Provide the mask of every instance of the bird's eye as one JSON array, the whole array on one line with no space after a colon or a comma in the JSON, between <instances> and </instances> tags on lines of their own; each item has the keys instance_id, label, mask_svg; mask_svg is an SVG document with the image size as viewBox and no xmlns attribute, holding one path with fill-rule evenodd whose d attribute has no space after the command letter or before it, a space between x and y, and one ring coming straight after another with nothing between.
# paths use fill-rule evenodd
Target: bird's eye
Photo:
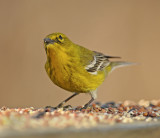
<instances>
[{"instance_id":1,"label":"bird's eye","mask_svg":"<svg viewBox=\"0 0 160 138\"><path fill-rule=\"evenodd\" d=\"M59 39L62 40L64 38L60 35L59 34Z\"/></svg>"}]
</instances>

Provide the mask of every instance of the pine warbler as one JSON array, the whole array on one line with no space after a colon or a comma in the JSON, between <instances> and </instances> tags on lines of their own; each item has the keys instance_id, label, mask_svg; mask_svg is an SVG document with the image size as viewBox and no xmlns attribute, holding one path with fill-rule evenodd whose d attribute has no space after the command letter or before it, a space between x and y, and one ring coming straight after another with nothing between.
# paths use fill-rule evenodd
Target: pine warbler
<instances>
[{"instance_id":1,"label":"pine warbler","mask_svg":"<svg viewBox=\"0 0 160 138\"><path fill-rule=\"evenodd\" d=\"M118 58L120 57L108 56L98 52L89 50L72 42L67 36L61 33L54 33L49 35L44 39L44 45L47 57L47 60L45 66L46 71L48 75L53 82L54 83L60 87L68 91L73 92L74 92L74 94L59 104L56 108L60 108L61 107L68 101L73 97L79 94L80 93L89 93L91 96L91 100L83 106L86 108L96 99L97 95L97 89L102 83L108 74L115 69L115 68L132 64L132 63L120 61L109 61L110 58Z\"/></svg>"}]
</instances>

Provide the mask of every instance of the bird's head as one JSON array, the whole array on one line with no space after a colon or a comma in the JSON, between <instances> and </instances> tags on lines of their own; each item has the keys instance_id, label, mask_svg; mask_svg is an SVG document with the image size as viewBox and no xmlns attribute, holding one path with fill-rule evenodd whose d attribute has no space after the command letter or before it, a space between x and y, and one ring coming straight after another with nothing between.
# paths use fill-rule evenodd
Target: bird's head
<instances>
[{"instance_id":1,"label":"bird's head","mask_svg":"<svg viewBox=\"0 0 160 138\"><path fill-rule=\"evenodd\" d=\"M72 42L66 37L67 36L61 33L53 33L49 35L44 38L44 45L46 52L49 50L53 50L55 51L60 50L64 50L62 51L69 49L72 44Z\"/></svg>"}]
</instances>

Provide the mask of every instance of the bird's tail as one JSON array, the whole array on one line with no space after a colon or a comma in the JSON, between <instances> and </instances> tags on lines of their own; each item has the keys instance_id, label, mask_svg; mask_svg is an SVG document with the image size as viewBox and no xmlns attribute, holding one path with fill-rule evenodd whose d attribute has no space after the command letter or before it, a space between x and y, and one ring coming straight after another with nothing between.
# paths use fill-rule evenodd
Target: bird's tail
<instances>
[{"instance_id":1,"label":"bird's tail","mask_svg":"<svg viewBox=\"0 0 160 138\"><path fill-rule=\"evenodd\" d=\"M110 73L115 69L121 67L133 65L136 65L136 63L127 62L123 61L112 61L114 62L110 62L110 64L106 67L107 73L107 74Z\"/></svg>"}]
</instances>

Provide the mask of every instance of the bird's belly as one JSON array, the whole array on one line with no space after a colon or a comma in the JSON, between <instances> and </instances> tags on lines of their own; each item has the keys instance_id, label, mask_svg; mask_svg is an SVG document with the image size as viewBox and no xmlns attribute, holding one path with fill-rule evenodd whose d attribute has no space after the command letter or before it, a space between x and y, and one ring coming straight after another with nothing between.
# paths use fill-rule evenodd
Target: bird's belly
<instances>
[{"instance_id":1,"label":"bird's belly","mask_svg":"<svg viewBox=\"0 0 160 138\"><path fill-rule=\"evenodd\" d=\"M84 70L84 69L73 67L69 66L71 67L66 66L62 65L64 66L48 67L50 66L46 67L46 69L47 73L50 78L55 84L64 89L73 92L86 93L94 90L104 81L104 77L103 73L98 75L93 75Z\"/></svg>"}]
</instances>

